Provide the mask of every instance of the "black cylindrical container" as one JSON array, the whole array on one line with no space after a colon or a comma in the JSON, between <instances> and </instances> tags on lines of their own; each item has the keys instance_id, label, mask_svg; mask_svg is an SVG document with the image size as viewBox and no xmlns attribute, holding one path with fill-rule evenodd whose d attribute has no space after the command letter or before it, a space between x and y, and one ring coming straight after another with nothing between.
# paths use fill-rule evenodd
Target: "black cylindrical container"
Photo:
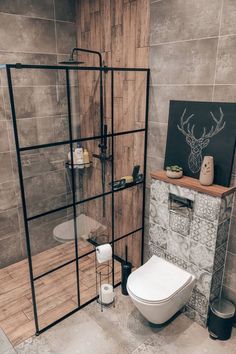
<instances>
[{"instance_id":1,"label":"black cylindrical container","mask_svg":"<svg viewBox=\"0 0 236 354\"><path fill-rule=\"evenodd\" d=\"M211 338L213 339L226 340L230 338L231 336L233 320L235 312L235 307L230 301L223 299L215 299L210 306L210 312L208 324L208 330Z\"/></svg>"},{"instance_id":2,"label":"black cylindrical container","mask_svg":"<svg viewBox=\"0 0 236 354\"><path fill-rule=\"evenodd\" d=\"M131 274L132 267L132 264L129 262L124 262L121 267L122 267L122 282L121 280L122 294L124 295L128 295L126 284L127 285L128 276Z\"/></svg>"}]
</instances>

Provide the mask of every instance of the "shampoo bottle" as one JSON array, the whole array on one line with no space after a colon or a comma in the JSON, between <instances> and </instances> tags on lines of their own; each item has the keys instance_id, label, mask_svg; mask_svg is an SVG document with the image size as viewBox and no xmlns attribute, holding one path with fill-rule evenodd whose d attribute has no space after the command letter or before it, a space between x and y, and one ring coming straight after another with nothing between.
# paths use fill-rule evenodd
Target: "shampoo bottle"
<instances>
[{"instance_id":1,"label":"shampoo bottle","mask_svg":"<svg viewBox=\"0 0 236 354\"><path fill-rule=\"evenodd\" d=\"M90 166L90 162L88 150L85 148L83 154L83 160L85 167L89 167Z\"/></svg>"}]
</instances>

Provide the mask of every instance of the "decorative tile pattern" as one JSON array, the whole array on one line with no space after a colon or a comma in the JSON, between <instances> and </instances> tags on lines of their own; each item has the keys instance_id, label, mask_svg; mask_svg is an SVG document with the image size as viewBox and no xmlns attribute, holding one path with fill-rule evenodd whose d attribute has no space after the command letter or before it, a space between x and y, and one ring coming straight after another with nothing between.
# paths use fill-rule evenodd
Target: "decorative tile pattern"
<instances>
[{"instance_id":1,"label":"decorative tile pattern","mask_svg":"<svg viewBox=\"0 0 236 354\"><path fill-rule=\"evenodd\" d=\"M234 194L232 193L222 198L221 203L220 209L220 213L219 222L221 222L225 220L230 218L231 217L232 209L234 198Z\"/></svg>"},{"instance_id":2,"label":"decorative tile pattern","mask_svg":"<svg viewBox=\"0 0 236 354\"><path fill-rule=\"evenodd\" d=\"M189 318L193 320L199 324L204 327L206 327L207 323L207 316L203 316L201 315L196 311L189 306L186 305L183 310L183 313Z\"/></svg>"},{"instance_id":3,"label":"decorative tile pattern","mask_svg":"<svg viewBox=\"0 0 236 354\"><path fill-rule=\"evenodd\" d=\"M181 213L170 211L169 217L169 221L171 229L175 232L179 233L182 235L186 236L189 234L190 226L190 217L179 214Z\"/></svg>"},{"instance_id":4,"label":"decorative tile pattern","mask_svg":"<svg viewBox=\"0 0 236 354\"><path fill-rule=\"evenodd\" d=\"M190 262L194 263L196 265L201 269L204 269L208 271L208 272L212 272L213 266L214 256L214 252L206 247L200 244L193 241L190 241L190 247L191 251L189 257Z\"/></svg>"},{"instance_id":5,"label":"decorative tile pattern","mask_svg":"<svg viewBox=\"0 0 236 354\"><path fill-rule=\"evenodd\" d=\"M207 194L198 193L195 198L194 211L196 215L204 219L206 219L210 221L217 221L219 216L221 199L206 195Z\"/></svg>"},{"instance_id":6,"label":"decorative tile pattern","mask_svg":"<svg viewBox=\"0 0 236 354\"><path fill-rule=\"evenodd\" d=\"M217 198L183 188L178 186L157 181L153 181L151 189L150 221L149 242L149 251L150 255L155 254L164 258L168 261L196 276L196 283L190 300L184 310L187 316L193 319L203 326L206 326L208 314L209 301L219 296L222 287L223 267L225 260L226 250L233 200L233 195L222 198ZM194 201L191 215L189 217L177 211L169 210L169 193Z\"/></svg>"},{"instance_id":7,"label":"decorative tile pattern","mask_svg":"<svg viewBox=\"0 0 236 354\"><path fill-rule=\"evenodd\" d=\"M190 200L194 201L195 197L197 193L196 191L174 185L170 184L169 187L169 192L175 195L180 197L189 199Z\"/></svg>"},{"instance_id":8,"label":"decorative tile pattern","mask_svg":"<svg viewBox=\"0 0 236 354\"><path fill-rule=\"evenodd\" d=\"M169 224L169 216L168 205L160 205L156 204L155 200L151 199L150 204L150 222L156 223L165 228L167 228Z\"/></svg>"},{"instance_id":9,"label":"decorative tile pattern","mask_svg":"<svg viewBox=\"0 0 236 354\"><path fill-rule=\"evenodd\" d=\"M213 274L211 289L211 293L212 292L214 293L217 289L221 287L222 283L222 280L224 271L224 267L221 268Z\"/></svg>"},{"instance_id":10,"label":"decorative tile pattern","mask_svg":"<svg viewBox=\"0 0 236 354\"><path fill-rule=\"evenodd\" d=\"M208 248L213 249L215 246L216 239L217 233L217 224L200 218L196 216L194 216L191 226L190 236L192 240L193 240L207 246Z\"/></svg>"},{"instance_id":11,"label":"decorative tile pattern","mask_svg":"<svg viewBox=\"0 0 236 354\"><path fill-rule=\"evenodd\" d=\"M159 246L162 248L166 249L167 245L167 230L155 223L150 223L149 234L149 242L150 242Z\"/></svg>"},{"instance_id":12,"label":"decorative tile pattern","mask_svg":"<svg viewBox=\"0 0 236 354\"><path fill-rule=\"evenodd\" d=\"M160 181L156 180L152 180L151 189L151 198L152 198L157 202L161 204L166 204L168 203L169 193L169 188L167 183Z\"/></svg>"},{"instance_id":13,"label":"decorative tile pattern","mask_svg":"<svg viewBox=\"0 0 236 354\"><path fill-rule=\"evenodd\" d=\"M198 268L197 266L191 263L189 263L188 267L188 271L196 277L196 284L194 288L198 291L204 295L208 298L210 294L210 289L212 277L212 274L203 269Z\"/></svg>"},{"instance_id":14,"label":"decorative tile pattern","mask_svg":"<svg viewBox=\"0 0 236 354\"><path fill-rule=\"evenodd\" d=\"M171 262L171 263L176 265L181 268L188 271L188 262L184 261L186 260L181 259L176 256L173 255L168 252L165 252L165 257L167 261Z\"/></svg>"},{"instance_id":15,"label":"decorative tile pattern","mask_svg":"<svg viewBox=\"0 0 236 354\"><path fill-rule=\"evenodd\" d=\"M220 246L227 241L229 232L230 220L229 218L227 221L226 219L223 223L219 224L218 229L217 235L216 248Z\"/></svg>"},{"instance_id":16,"label":"decorative tile pattern","mask_svg":"<svg viewBox=\"0 0 236 354\"><path fill-rule=\"evenodd\" d=\"M167 252L169 252L171 254L175 255L180 258L184 260L188 261L189 257L189 239L178 234L169 230L168 231L167 248Z\"/></svg>"},{"instance_id":17,"label":"decorative tile pattern","mask_svg":"<svg viewBox=\"0 0 236 354\"><path fill-rule=\"evenodd\" d=\"M214 266L213 271L214 273L219 269L224 266L226 253L227 245L227 243L224 243L224 244L216 249L215 253Z\"/></svg>"},{"instance_id":18,"label":"decorative tile pattern","mask_svg":"<svg viewBox=\"0 0 236 354\"><path fill-rule=\"evenodd\" d=\"M189 299L188 305L194 309L199 313L204 316L206 316L208 312L208 299L204 295L199 292L195 290L193 290L191 296L190 301Z\"/></svg>"},{"instance_id":19,"label":"decorative tile pattern","mask_svg":"<svg viewBox=\"0 0 236 354\"><path fill-rule=\"evenodd\" d=\"M152 255L156 255L157 256L165 259L165 254L164 250L160 247L159 247L152 243L150 243L149 246L149 259Z\"/></svg>"},{"instance_id":20,"label":"decorative tile pattern","mask_svg":"<svg viewBox=\"0 0 236 354\"><path fill-rule=\"evenodd\" d=\"M219 297L221 293L221 289L223 288L219 287L217 288L213 291L212 289L211 291L210 298L210 302L211 302L215 299Z\"/></svg>"}]
</instances>

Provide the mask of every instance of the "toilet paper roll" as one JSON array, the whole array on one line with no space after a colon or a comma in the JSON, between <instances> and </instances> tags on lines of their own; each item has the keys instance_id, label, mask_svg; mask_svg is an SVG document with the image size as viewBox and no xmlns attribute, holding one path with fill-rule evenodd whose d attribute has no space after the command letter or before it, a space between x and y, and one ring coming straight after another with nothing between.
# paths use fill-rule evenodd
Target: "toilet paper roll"
<instances>
[{"instance_id":1,"label":"toilet paper roll","mask_svg":"<svg viewBox=\"0 0 236 354\"><path fill-rule=\"evenodd\" d=\"M99 302L103 304L107 305L112 303L114 299L114 295L113 286L110 284L102 284L100 289L99 298Z\"/></svg>"},{"instance_id":2,"label":"toilet paper roll","mask_svg":"<svg viewBox=\"0 0 236 354\"><path fill-rule=\"evenodd\" d=\"M103 244L103 245L96 247L96 253L97 261L100 263L102 263L112 259L112 248L110 244Z\"/></svg>"}]
</instances>

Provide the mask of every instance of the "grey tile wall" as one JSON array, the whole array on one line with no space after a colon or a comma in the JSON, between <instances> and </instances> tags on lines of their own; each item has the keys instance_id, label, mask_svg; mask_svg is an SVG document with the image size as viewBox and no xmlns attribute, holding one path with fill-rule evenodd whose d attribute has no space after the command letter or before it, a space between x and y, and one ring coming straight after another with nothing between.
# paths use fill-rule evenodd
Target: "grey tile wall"
<instances>
[{"instance_id":1,"label":"grey tile wall","mask_svg":"<svg viewBox=\"0 0 236 354\"><path fill-rule=\"evenodd\" d=\"M58 59L67 55L76 43L75 18L75 0L35 0L9 1L1 0L0 5L0 64L19 62L29 64L56 64ZM55 141L68 139L68 126L66 112L65 81L63 75L57 75L55 71L37 70L28 71L24 70L14 70L12 74L19 134L21 146L49 143ZM17 166L6 78L1 71L0 94L0 234L0 267L4 267L26 257L20 193L19 191ZM51 209L66 205L67 201L67 184L64 161L68 152L62 147L39 150L22 154L23 170L25 179L27 203L30 216ZM33 254L49 248L56 244L52 236L53 226L64 220L67 212L63 211L44 218L40 224L33 224L32 229L31 242Z\"/></svg>"},{"instance_id":2,"label":"grey tile wall","mask_svg":"<svg viewBox=\"0 0 236 354\"><path fill-rule=\"evenodd\" d=\"M150 127L147 164L148 168L147 174L148 190L150 185L150 171L163 169L164 159L166 130L168 121L169 100L223 101L228 102L236 102L236 32L235 28L236 18L236 2L232 0L202 0L198 1L190 0L163 0L161 1L150 1L150 54L149 65L151 69L150 106L149 115ZM236 206L234 202L226 262L223 293L236 303L236 284L228 279L233 279L234 273L233 266L236 262ZM229 227L228 219L220 224L218 231L217 248L225 243L224 236ZM234 163L231 185L236 184L236 163ZM193 317L201 318L196 313L192 313ZM198 242L200 248L207 246ZM148 243L146 235L145 242L146 248ZM212 219L207 220L214 223ZM149 252L145 250L146 255Z\"/></svg>"}]
</instances>

